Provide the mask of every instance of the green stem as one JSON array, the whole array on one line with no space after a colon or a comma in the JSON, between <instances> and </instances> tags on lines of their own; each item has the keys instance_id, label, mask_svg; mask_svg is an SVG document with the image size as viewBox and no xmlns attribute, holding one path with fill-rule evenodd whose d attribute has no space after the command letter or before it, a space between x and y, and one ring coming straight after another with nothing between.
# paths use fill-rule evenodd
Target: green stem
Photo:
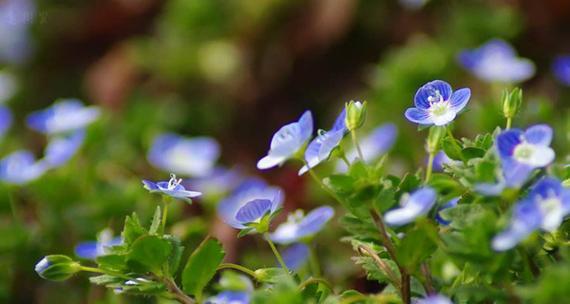
<instances>
[{"instance_id":1,"label":"green stem","mask_svg":"<svg viewBox=\"0 0 570 304\"><path fill-rule=\"evenodd\" d=\"M273 242L272 242L268 233L265 233L264 235L266 240L271 248L274 254L282 268L290 275L290 271L284 261L281 255L278 251L276 247Z\"/></svg>"},{"instance_id":2,"label":"green stem","mask_svg":"<svg viewBox=\"0 0 570 304\"><path fill-rule=\"evenodd\" d=\"M9 197L9 201L12 215L16 223L22 223L23 221L21 216L18 210L17 204L13 190L14 191L15 191L13 187L12 189L8 189Z\"/></svg>"},{"instance_id":3,"label":"green stem","mask_svg":"<svg viewBox=\"0 0 570 304\"><path fill-rule=\"evenodd\" d=\"M341 153L340 156L343 161L347 166L348 167L352 166L351 165L350 162L344 153Z\"/></svg>"},{"instance_id":4,"label":"green stem","mask_svg":"<svg viewBox=\"0 0 570 304\"><path fill-rule=\"evenodd\" d=\"M163 199L163 210L161 222L161 230L163 234L166 232L166 225L168 213L168 209L169 201L168 199Z\"/></svg>"},{"instance_id":5,"label":"green stem","mask_svg":"<svg viewBox=\"0 0 570 304\"><path fill-rule=\"evenodd\" d=\"M511 117L507 117L506 124L506 130L510 129L512 125L512 119Z\"/></svg>"},{"instance_id":6,"label":"green stem","mask_svg":"<svg viewBox=\"0 0 570 304\"><path fill-rule=\"evenodd\" d=\"M340 203L343 204L343 202L330 188L326 186L312 169L308 169L310 170L308 171L311 176L320 186L323 190L324 190L331 196Z\"/></svg>"},{"instance_id":7,"label":"green stem","mask_svg":"<svg viewBox=\"0 0 570 304\"><path fill-rule=\"evenodd\" d=\"M433 152L429 153L428 163L427 166L425 178L425 182L423 183L427 184L430 181L433 169L433 164L435 156L435 154L436 153Z\"/></svg>"},{"instance_id":8,"label":"green stem","mask_svg":"<svg viewBox=\"0 0 570 304\"><path fill-rule=\"evenodd\" d=\"M317 256L314 248L308 244L309 248L309 261L312 273L316 276L321 276L321 270Z\"/></svg>"},{"instance_id":9,"label":"green stem","mask_svg":"<svg viewBox=\"0 0 570 304\"><path fill-rule=\"evenodd\" d=\"M240 271L254 278L256 278L256 275L254 271L247 268L243 266L231 263L223 263L218 266L217 270L232 269Z\"/></svg>"},{"instance_id":10,"label":"green stem","mask_svg":"<svg viewBox=\"0 0 570 304\"><path fill-rule=\"evenodd\" d=\"M116 272L93 267L86 266L80 265L79 268L82 271L95 273L111 275L114 276L119 277L126 280L131 280L132 278L123 274Z\"/></svg>"},{"instance_id":11,"label":"green stem","mask_svg":"<svg viewBox=\"0 0 570 304\"><path fill-rule=\"evenodd\" d=\"M163 282L164 282L168 290L174 297L177 301L183 304L193 304L197 302L188 296L180 289L172 278L164 278Z\"/></svg>"},{"instance_id":12,"label":"green stem","mask_svg":"<svg viewBox=\"0 0 570 304\"><path fill-rule=\"evenodd\" d=\"M357 139L356 130L351 130L351 134L353 145L354 145L356 149L360 159L363 161L365 161L363 154Z\"/></svg>"},{"instance_id":13,"label":"green stem","mask_svg":"<svg viewBox=\"0 0 570 304\"><path fill-rule=\"evenodd\" d=\"M298 289L301 290L310 285L315 283L324 285L325 286L331 291L333 291L332 285L326 280L321 278L320 278L313 277L309 278L300 284Z\"/></svg>"}]
</instances>

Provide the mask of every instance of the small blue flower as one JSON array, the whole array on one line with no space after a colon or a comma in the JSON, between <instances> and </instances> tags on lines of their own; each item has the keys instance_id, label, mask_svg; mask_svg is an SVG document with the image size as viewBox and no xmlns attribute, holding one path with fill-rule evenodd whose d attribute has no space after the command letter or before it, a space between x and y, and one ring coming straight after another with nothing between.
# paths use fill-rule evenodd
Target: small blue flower
<instances>
[{"instance_id":1,"label":"small blue flower","mask_svg":"<svg viewBox=\"0 0 570 304\"><path fill-rule=\"evenodd\" d=\"M122 237L113 237L112 232L108 229L104 229L98 236L98 240L79 243L75 248L75 254L79 257L86 259L95 259L100 256L108 254L108 248L122 244Z\"/></svg>"},{"instance_id":2,"label":"small blue flower","mask_svg":"<svg viewBox=\"0 0 570 304\"><path fill-rule=\"evenodd\" d=\"M559 81L563 84L567 86L570 86L570 55L563 55L565 56L560 56L555 59L552 66L553 73L554 75L557 79Z\"/></svg>"},{"instance_id":3,"label":"small blue flower","mask_svg":"<svg viewBox=\"0 0 570 304\"><path fill-rule=\"evenodd\" d=\"M49 168L57 167L62 165L72 158L76 153L84 142L85 134L85 130L79 130L69 135L58 136L51 139L50 140L45 150L43 160Z\"/></svg>"},{"instance_id":4,"label":"small blue flower","mask_svg":"<svg viewBox=\"0 0 570 304\"><path fill-rule=\"evenodd\" d=\"M187 138L171 133L159 135L154 141L148 155L148 159L151 164L156 167L166 171L181 175L202 177L211 174L220 155L220 148L218 142L212 138L206 137Z\"/></svg>"},{"instance_id":5,"label":"small blue flower","mask_svg":"<svg viewBox=\"0 0 570 304\"><path fill-rule=\"evenodd\" d=\"M296 212L289 214L287 221L278 226L276 230L271 235L271 240L280 244L288 244L297 242L308 237L312 237L321 230L324 226L334 215L334 209L328 206L323 206L318 208L317 208L310 212L305 216L303 210L297 210Z\"/></svg>"},{"instance_id":6,"label":"small blue flower","mask_svg":"<svg viewBox=\"0 0 570 304\"><path fill-rule=\"evenodd\" d=\"M442 225L446 226L450 224L450 221L448 221L442 218L441 215L441 211L457 206L458 202L460 199L460 197L456 197L448 201L447 203L440 207L437 213L435 218L438 223Z\"/></svg>"},{"instance_id":7,"label":"small blue flower","mask_svg":"<svg viewBox=\"0 0 570 304\"><path fill-rule=\"evenodd\" d=\"M476 49L463 51L459 56L459 60L462 65L476 76L482 80L490 82L496 82L515 83L524 81L532 77L535 72L535 66L530 60L523 58L518 58L514 49L505 41L499 39L495 39L488 42Z\"/></svg>"},{"instance_id":8,"label":"small blue flower","mask_svg":"<svg viewBox=\"0 0 570 304\"><path fill-rule=\"evenodd\" d=\"M266 199L255 199L248 202L238 210L236 214L235 219L241 224L245 226L252 223L259 223L263 217L271 214L272 210L273 204L272 200Z\"/></svg>"},{"instance_id":9,"label":"small blue flower","mask_svg":"<svg viewBox=\"0 0 570 304\"><path fill-rule=\"evenodd\" d=\"M413 192L409 197L405 197L400 204L402 207L390 210L385 215L385 220L388 225L393 226L399 226L407 224L413 221L418 217L427 214L436 202L437 194L431 187L424 187Z\"/></svg>"},{"instance_id":10,"label":"small blue flower","mask_svg":"<svg viewBox=\"0 0 570 304\"><path fill-rule=\"evenodd\" d=\"M263 181L256 179L251 179L245 181L233 191L231 195L220 202L218 206L218 213L224 222L233 227L239 229L247 228L242 221L236 219L237 213L247 204L256 199L272 201L270 213L274 213L283 204L283 196L280 188L274 187L270 187Z\"/></svg>"},{"instance_id":11,"label":"small blue flower","mask_svg":"<svg viewBox=\"0 0 570 304\"><path fill-rule=\"evenodd\" d=\"M467 104L471 95L470 89L466 88L460 89L454 92L452 91L452 87L446 82L440 80L436 80L427 83L420 88L416 93L414 100L415 107L407 109L405 113L406 118L412 122L422 125L432 125L441 126L446 125L454 120L456 116Z\"/></svg>"},{"instance_id":12,"label":"small blue flower","mask_svg":"<svg viewBox=\"0 0 570 304\"><path fill-rule=\"evenodd\" d=\"M297 152L302 149L305 144L310 138L312 136L313 128L313 119L310 111L306 111L297 122L290 123L284 126L275 133L270 144L270 149L267 155L258 161L257 166L258 169L268 169L282 164L288 159L294 157Z\"/></svg>"},{"instance_id":13,"label":"small blue flower","mask_svg":"<svg viewBox=\"0 0 570 304\"><path fill-rule=\"evenodd\" d=\"M496 147L501 161L503 174L505 181L507 187L520 187L527 179L531 172L535 169L545 167L554 161L555 155L554 150L550 148L553 134L552 129L547 125L536 125L528 128L525 132L519 129L513 129L507 130L498 135L496 142Z\"/></svg>"},{"instance_id":14,"label":"small blue flower","mask_svg":"<svg viewBox=\"0 0 570 304\"><path fill-rule=\"evenodd\" d=\"M199 192L186 190L182 184L181 186L182 179L177 179L175 174L171 174L171 177L169 181L151 182L153 181L144 180L142 181L144 188L148 190L152 193L161 193L172 198L184 200L191 203L191 199L203 195Z\"/></svg>"},{"instance_id":15,"label":"small blue flower","mask_svg":"<svg viewBox=\"0 0 570 304\"><path fill-rule=\"evenodd\" d=\"M82 102L76 99L65 99L58 101L48 108L28 115L27 120L28 126L36 131L50 135L69 132L84 128L96 120L100 115L100 108L96 106L91 106L85 107Z\"/></svg>"},{"instance_id":16,"label":"small blue flower","mask_svg":"<svg viewBox=\"0 0 570 304\"><path fill-rule=\"evenodd\" d=\"M0 138L3 136L10 127L12 123L12 116L11 112L7 107L0 105Z\"/></svg>"},{"instance_id":17,"label":"small blue flower","mask_svg":"<svg viewBox=\"0 0 570 304\"><path fill-rule=\"evenodd\" d=\"M213 297L208 298L205 303L208 304L249 304L251 296L249 292L243 291L231 291L223 291Z\"/></svg>"},{"instance_id":18,"label":"small blue flower","mask_svg":"<svg viewBox=\"0 0 570 304\"><path fill-rule=\"evenodd\" d=\"M345 123L346 113L346 109L343 109L335 121L332 127L329 131L319 130L317 137L310 142L305 152L304 158L307 164L302 167L297 174L302 175L322 162L327 160L330 156L334 149L338 147L343 138L348 131ZM360 105L360 102L356 103Z\"/></svg>"},{"instance_id":19,"label":"small blue flower","mask_svg":"<svg viewBox=\"0 0 570 304\"><path fill-rule=\"evenodd\" d=\"M31 39L29 31L36 10L33 1L27 0L6 0L0 2L0 63L17 64L24 62L28 58L31 53Z\"/></svg>"},{"instance_id":20,"label":"small blue flower","mask_svg":"<svg viewBox=\"0 0 570 304\"><path fill-rule=\"evenodd\" d=\"M510 225L506 230L502 232L493 239L492 246L496 251L502 251L510 249L523 240L534 231L540 228L546 231L554 231L559 227L564 219L570 212L570 189L563 187L561 182L555 178L549 177L545 177L538 181L531 189L527 197L517 204L514 209Z\"/></svg>"},{"instance_id":21,"label":"small blue flower","mask_svg":"<svg viewBox=\"0 0 570 304\"><path fill-rule=\"evenodd\" d=\"M453 304L453 302L447 297L440 294L431 294L433 295L429 295L425 298L417 300L414 304Z\"/></svg>"},{"instance_id":22,"label":"small blue flower","mask_svg":"<svg viewBox=\"0 0 570 304\"><path fill-rule=\"evenodd\" d=\"M308 260L310 252L309 247L305 244L301 243L297 243L292 245L287 248L282 252L282 256L286 266L292 271L296 271L305 265Z\"/></svg>"},{"instance_id":23,"label":"small blue flower","mask_svg":"<svg viewBox=\"0 0 570 304\"><path fill-rule=\"evenodd\" d=\"M1 104L13 97L16 91L17 85L16 86L16 81L12 75L6 72L0 71L0 104Z\"/></svg>"},{"instance_id":24,"label":"small blue flower","mask_svg":"<svg viewBox=\"0 0 570 304\"><path fill-rule=\"evenodd\" d=\"M0 161L0 180L12 184L22 185L32 181L38 178L46 172L47 166L42 162L38 162L30 151L24 150L19 150L7 156Z\"/></svg>"},{"instance_id":25,"label":"small blue flower","mask_svg":"<svg viewBox=\"0 0 570 304\"><path fill-rule=\"evenodd\" d=\"M444 168L444 165L450 165L454 163L455 161L448 157L446 153L443 151L439 151L435 156L433 162L433 171L436 172L442 172Z\"/></svg>"},{"instance_id":26,"label":"small blue flower","mask_svg":"<svg viewBox=\"0 0 570 304\"><path fill-rule=\"evenodd\" d=\"M390 123L386 123L376 128L367 136L360 141L360 145L364 158L365 162L370 163L388 151L392 147L396 140L398 131L396 125ZM358 156L357 152L354 148L347 152L346 156L349 162L353 162ZM341 159L337 163L337 171L344 172L348 169L346 165Z\"/></svg>"}]
</instances>

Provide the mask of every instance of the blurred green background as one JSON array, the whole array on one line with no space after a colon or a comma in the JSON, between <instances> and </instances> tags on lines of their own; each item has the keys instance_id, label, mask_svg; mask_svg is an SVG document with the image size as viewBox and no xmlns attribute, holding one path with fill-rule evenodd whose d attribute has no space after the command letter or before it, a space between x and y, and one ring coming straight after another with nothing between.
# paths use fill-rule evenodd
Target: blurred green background
<instances>
[{"instance_id":1,"label":"blurred green background","mask_svg":"<svg viewBox=\"0 0 570 304\"><path fill-rule=\"evenodd\" d=\"M357 99L369 101L368 129L389 120L399 126L399 139L392 151L392 171L416 170L424 161L423 134L403 118L403 111L411 105L417 87L430 80L443 78L455 88L470 87L473 91L468 113L456 125L456 134L468 137L504 124L499 99L503 86L483 83L460 67L455 56L463 49L476 47L492 38L502 38L512 43L522 57L530 58L537 66L537 75L523 84L526 107L514 126L545 122L556 126L555 145L561 158L569 152L570 117L569 110L570 90L554 80L550 70L554 56L570 52L570 2L565 0L458 1L300 0L229 1L225 0L36 0L22 16L29 26L22 34L29 43L14 50L18 57L0 59L0 70L13 74L17 80L17 94L6 103L15 114L15 124L0 144L1 157L23 146L41 155L46 140L27 128L23 122L26 114L50 105L56 98L75 97L104 108L103 117L89 129L86 144L70 163L23 187L0 185L0 303L155 303L155 299L127 298L90 285L83 274L65 283L44 282L33 272L33 266L44 254L57 253L71 254L78 241L94 239L97 233L108 226L118 233L125 216L135 210L147 222L159 198L148 194L139 183L142 178L167 178L167 173L151 168L145 157L154 136L166 130L188 136L213 136L222 146L221 165L240 168L243 174L260 176L285 189L287 210L331 203L327 197L308 188L309 179L297 177L297 164L286 165L283 169L258 173L254 164L266 152L272 133L285 123L294 120L307 108L314 112L317 126L327 129L346 101ZM274 263L264 244L254 238L235 239L235 232L215 219L215 199L188 206L177 205L170 218L173 232L181 237L190 249L207 233L221 238L230 257L252 267ZM349 260L350 246L337 241L342 231L337 222L317 241L326 274L338 285L373 292L377 286L366 280L362 271ZM10 201L17 206L18 220L11 214ZM0 43L0 48L14 47Z\"/></svg>"}]
</instances>

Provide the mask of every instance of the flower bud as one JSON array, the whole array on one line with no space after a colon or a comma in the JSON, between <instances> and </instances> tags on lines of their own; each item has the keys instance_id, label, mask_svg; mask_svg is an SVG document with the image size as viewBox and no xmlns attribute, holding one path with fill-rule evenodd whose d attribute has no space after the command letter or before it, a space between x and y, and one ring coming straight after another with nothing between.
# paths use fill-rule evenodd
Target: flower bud
<instances>
[{"instance_id":1,"label":"flower bud","mask_svg":"<svg viewBox=\"0 0 570 304\"><path fill-rule=\"evenodd\" d=\"M256 280L260 282L276 282L280 279L278 278L284 278L282 277L287 275L287 273L281 268L262 268L254 271L255 277Z\"/></svg>"},{"instance_id":2,"label":"flower bud","mask_svg":"<svg viewBox=\"0 0 570 304\"><path fill-rule=\"evenodd\" d=\"M351 131L355 130L361 127L364 123L366 119L367 106L367 102L365 100L363 103L359 101L350 101L346 106L346 111L345 124L348 130Z\"/></svg>"},{"instance_id":3,"label":"flower bud","mask_svg":"<svg viewBox=\"0 0 570 304\"><path fill-rule=\"evenodd\" d=\"M445 134L445 127L441 127L435 126L430 128L428 137L426 145L427 152L431 154L435 154L439 149L440 144Z\"/></svg>"},{"instance_id":4,"label":"flower bud","mask_svg":"<svg viewBox=\"0 0 570 304\"><path fill-rule=\"evenodd\" d=\"M519 88L515 88L509 92L504 90L503 97L503 113L506 118L513 118L517 114L520 109L522 102L522 90Z\"/></svg>"},{"instance_id":5,"label":"flower bud","mask_svg":"<svg viewBox=\"0 0 570 304\"><path fill-rule=\"evenodd\" d=\"M69 279L71 276L80 271L80 264L67 256L63 255L50 255L45 257L41 260L35 265L35 270L39 276L47 280L56 281L63 281Z\"/></svg>"}]
</instances>

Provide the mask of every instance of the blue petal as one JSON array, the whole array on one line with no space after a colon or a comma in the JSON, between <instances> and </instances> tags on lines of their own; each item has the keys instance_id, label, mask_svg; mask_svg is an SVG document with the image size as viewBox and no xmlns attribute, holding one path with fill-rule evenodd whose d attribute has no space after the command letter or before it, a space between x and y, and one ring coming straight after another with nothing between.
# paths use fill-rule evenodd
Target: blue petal
<instances>
[{"instance_id":1,"label":"blue petal","mask_svg":"<svg viewBox=\"0 0 570 304\"><path fill-rule=\"evenodd\" d=\"M85 136L85 132L81 129L68 136L56 137L50 140L50 141L44 152L44 158L47 164L51 167L56 167L62 165L74 156L79 149L83 143Z\"/></svg>"},{"instance_id":2,"label":"blue petal","mask_svg":"<svg viewBox=\"0 0 570 304\"><path fill-rule=\"evenodd\" d=\"M529 198L534 199L538 197L545 199L553 195L557 196L561 195L564 189L561 182L557 179L553 177L544 177L534 184L534 185L531 189L529 194Z\"/></svg>"},{"instance_id":3,"label":"blue petal","mask_svg":"<svg viewBox=\"0 0 570 304\"><path fill-rule=\"evenodd\" d=\"M535 204L529 201L522 201L516 205L513 213L513 217L509 226L507 229L499 234L493 239L492 244L493 249L497 251L503 251L508 250L516 246L519 242L523 240L541 225L542 217L540 211Z\"/></svg>"},{"instance_id":4,"label":"blue petal","mask_svg":"<svg viewBox=\"0 0 570 304\"><path fill-rule=\"evenodd\" d=\"M10 111L7 107L0 105L0 137L2 137L7 130L8 130L12 123L12 115Z\"/></svg>"},{"instance_id":5,"label":"blue petal","mask_svg":"<svg viewBox=\"0 0 570 304\"><path fill-rule=\"evenodd\" d=\"M429 295L425 298L419 300L414 304L453 304L453 303L450 299L445 296L438 294L433 294Z\"/></svg>"},{"instance_id":6,"label":"blue petal","mask_svg":"<svg viewBox=\"0 0 570 304\"><path fill-rule=\"evenodd\" d=\"M570 56L568 55L563 55L565 56L560 56L555 59L552 66L552 69L555 76L561 83L567 86L570 86Z\"/></svg>"},{"instance_id":7,"label":"blue petal","mask_svg":"<svg viewBox=\"0 0 570 304\"><path fill-rule=\"evenodd\" d=\"M30 151L24 150L19 150L5 157L4 159L0 160L0 180L2 180L9 183L21 185L33 181L42 175L48 168L43 162L36 162L34 155Z\"/></svg>"},{"instance_id":8,"label":"blue petal","mask_svg":"<svg viewBox=\"0 0 570 304\"><path fill-rule=\"evenodd\" d=\"M504 131L498 135L496 141L497 149L501 158L502 159L506 158L510 158L513 154L514 150L517 145L521 143L523 134L522 130L516 129L511 129Z\"/></svg>"},{"instance_id":9,"label":"blue petal","mask_svg":"<svg viewBox=\"0 0 570 304\"><path fill-rule=\"evenodd\" d=\"M307 170L316 166L323 161L327 160L332 152L340 143L345 133L343 129L337 130L332 130L319 135L310 143L305 152L305 159L308 165L303 167L299 172L299 176L300 175L304 174Z\"/></svg>"},{"instance_id":10,"label":"blue petal","mask_svg":"<svg viewBox=\"0 0 570 304\"><path fill-rule=\"evenodd\" d=\"M537 145L549 146L551 143L553 135L553 132L551 127L545 124L535 125L529 128L524 132L524 136L527 142Z\"/></svg>"},{"instance_id":11,"label":"blue petal","mask_svg":"<svg viewBox=\"0 0 570 304\"><path fill-rule=\"evenodd\" d=\"M100 254L100 247L98 243L99 242L92 241L88 241L90 242L83 242L78 244L75 248L75 253L78 257L86 259L93 259L97 258Z\"/></svg>"},{"instance_id":12,"label":"blue petal","mask_svg":"<svg viewBox=\"0 0 570 304\"><path fill-rule=\"evenodd\" d=\"M94 106L86 107L77 99L65 99L55 102L53 105L46 109L32 113L27 118L27 123L29 127L37 131L48 134L53 134L74 131L85 127L97 119L100 114L100 109Z\"/></svg>"},{"instance_id":13,"label":"blue petal","mask_svg":"<svg viewBox=\"0 0 570 304\"><path fill-rule=\"evenodd\" d=\"M344 130L346 133L347 129L345 124L346 114L346 108L343 108L343 109L337 118L336 118L331 130L332 131Z\"/></svg>"},{"instance_id":14,"label":"blue petal","mask_svg":"<svg viewBox=\"0 0 570 304\"><path fill-rule=\"evenodd\" d=\"M142 181L144 188L152 192L157 191L159 190L158 185L155 183L151 181L147 180L142 180Z\"/></svg>"},{"instance_id":15,"label":"blue petal","mask_svg":"<svg viewBox=\"0 0 570 304\"><path fill-rule=\"evenodd\" d=\"M327 206L323 206L313 210L307 214L303 220L299 223L298 234L298 238L302 238L308 236L313 235L320 231L324 226L334 215L334 208Z\"/></svg>"},{"instance_id":16,"label":"blue petal","mask_svg":"<svg viewBox=\"0 0 570 304\"><path fill-rule=\"evenodd\" d=\"M298 243L293 245L292 245L285 249L282 254L285 264L290 270L297 271L307 262L309 254L309 248L306 244Z\"/></svg>"},{"instance_id":17,"label":"blue petal","mask_svg":"<svg viewBox=\"0 0 570 304\"><path fill-rule=\"evenodd\" d=\"M506 185L503 181L498 183L482 183L474 185L474 190L478 193L487 196L500 196L506 187Z\"/></svg>"},{"instance_id":18,"label":"blue petal","mask_svg":"<svg viewBox=\"0 0 570 304\"><path fill-rule=\"evenodd\" d=\"M471 90L468 88L464 88L456 91L452 93L450 100L450 103L452 108L455 112L459 112L460 111L466 106L469 101L471 94Z\"/></svg>"},{"instance_id":19,"label":"blue petal","mask_svg":"<svg viewBox=\"0 0 570 304\"><path fill-rule=\"evenodd\" d=\"M390 210L385 215L385 220L388 225L393 226L401 226L409 223L419 216L427 214L435 203L437 194L431 187L426 187L418 190L411 194L407 202L403 207Z\"/></svg>"},{"instance_id":20,"label":"blue petal","mask_svg":"<svg viewBox=\"0 0 570 304\"><path fill-rule=\"evenodd\" d=\"M217 295L206 300L206 304L250 304L250 296L248 292L240 291L223 291Z\"/></svg>"},{"instance_id":21,"label":"blue petal","mask_svg":"<svg viewBox=\"0 0 570 304\"><path fill-rule=\"evenodd\" d=\"M434 158L433 163L433 171L435 172L439 172L443 171L444 165L449 164L450 164L454 161L448 157L445 153L444 151L439 151Z\"/></svg>"},{"instance_id":22,"label":"blue petal","mask_svg":"<svg viewBox=\"0 0 570 304\"><path fill-rule=\"evenodd\" d=\"M247 203L237 211L235 219L243 224L254 222L258 220L271 211L272 203L270 200L264 199L256 199Z\"/></svg>"},{"instance_id":23,"label":"blue petal","mask_svg":"<svg viewBox=\"0 0 570 304\"><path fill-rule=\"evenodd\" d=\"M409 121L423 125L428 125L433 124L433 122L428 111L424 110L420 108L408 108L405 113L405 116Z\"/></svg>"},{"instance_id":24,"label":"blue petal","mask_svg":"<svg viewBox=\"0 0 570 304\"><path fill-rule=\"evenodd\" d=\"M417 108L425 110L430 108L430 103L428 99L429 97L433 97L437 95L436 92L437 90L441 96L444 100L448 100L451 96L452 92L452 88L448 83L441 80L436 80L427 83L422 86L416 93L414 99L414 103Z\"/></svg>"},{"instance_id":25,"label":"blue petal","mask_svg":"<svg viewBox=\"0 0 570 304\"><path fill-rule=\"evenodd\" d=\"M313 131L313 120L312 113L309 111L305 111L301 117L298 122L301 133L301 140L304 142L308 140L309 140L312 135Z\"/></svg>"},{"instance_id":26,"label":"blue petal","mask_svg":"<svg viewBox=\"0 0 570 304\"><path fill-rule=\"evenodd\" d=\"M461 197L456 197L447 202L446 204L439 208L435 218L437 222L441 224L442 225L449 225L450 221L448 221L442 218L440 212L446 209L456 207L460 198Z\"/></svg>"},{"instance_id":27,"label":"blue petal","mask_svg":"<svg viewBox=\"0 0 570 304\"><path fill-rule=\"evenodd\" d=\"M520 163L513 159L509 159L502 160L502 169L505 182L507 187L518 188L522 186L527 180L534 169L527 165Z\"/></svg>"}]
</instances>

